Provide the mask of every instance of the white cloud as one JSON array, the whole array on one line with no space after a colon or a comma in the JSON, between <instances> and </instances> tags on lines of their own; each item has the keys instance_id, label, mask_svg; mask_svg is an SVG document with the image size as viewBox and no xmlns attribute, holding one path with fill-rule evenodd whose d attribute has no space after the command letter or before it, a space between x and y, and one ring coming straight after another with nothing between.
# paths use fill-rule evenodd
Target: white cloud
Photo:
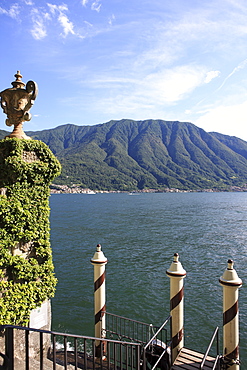
<instances>
[{"instance_id":1,"label":"white cloud","mask_svg":"<svg viewBox=\"0 0 247 370\"><path fill-rule=\"evenodd\" d=\"M212 80L220 75L220 71L211 71L207 73L205 78L204 82L207 83L211 82Z\"/></svg>"},{"instance_id":2,"label":"white cloud","mask_svg":"<svg viewBox=\"0 0 247 370\"><path fill-rule=\"evenodd\" d=\"M84 24L90 28L93 27L92 23L88 22L89 21L84 21Z\"/></svg>"},{"instance_id":3,"label":"white cloud","mask_svg":"<svg viewBox=\"0 0 247 370\"><path fill-rule=\"evenodd\" d=\"M68 8L66 4L60 5L55 5L48 3L47 4L47 5L49 8L52 14L55 15L56 12L63 13L61 12L68 11Z\"/></svg>"},{"instance_id":4,"label":"white cloud","mask_svg":"<svg viewBox=\"0 0 247 370\"><path fill-rule=\"evenodd\" d=\"M39 10L34 8L31 13L31 17L33 25L33 28L31 29L31 33L34 39L39 40L40 40L47 36L46 26L45 23L45 19L49 18L47 13L43 14L38 11Z\"/></svg>"},{"instance_id":5,"label":"white cloud","mask_svg":"<svg viewBox=\"0 0 247 370\"><path fill-rule=\"evenodd\" d=\"M62 35L65 37L69 34L75 35L73 23L69 19L65 13L69 10L66 4L59 5L55 5L50 3L46 3L49 9L50 14L43 11L43 8L39 7L40 8L34 8L30 9L31 20L33 25L31 31L33 38L37 40L40 40L47 36L47 26L46 22L51 19L51 15L55 17L57 16L57 20L62 27L63 31ZM18 4L14 4L7 10L1 7L0 8L0 14L4 14L12 18L17 18L21 10L20 6ZM23 0L24 4L32 7L33 1L31 0Z\"/></svg>"},{"instance_id":6,"label":"white cloud","mask_svg":"<svg viewBox=\"0 0 247 370\"><path fill-rule=\"evenodd\" d=\"M102 113L118 117L127 115L137 119L151 118L160 118L164 117L164 112L168 112L169 109L183 99L188 97L189 94L199 86L203 85L205 80L206 72L204 67L188 66L182 66L171 69L167 69L159 73L153 73L146 76L136 72L123 78L123 74L117 76L113 74L106 75L87 82L91 88L97 87L97 91L103 90L109 92L107 97L97 98L93 105L95 110L101 111Z\"/></svg>"},{"instance_id":7,"label":"white cloud","mask_svg":"<svg viewBox=\"0 0 247 370\"><path fill-rule=\"evenodd\" d=\"M0 14L4 14L8 15L8 11L1 7L0 8Z\"/></svg>"},{"instance_id":8,"label":"white cloud","mask_svg":"<svg viewBox=\"0 0 247 370\"><path fill-rule=\"evenodd\" d=\"M33 1L31 0L23 0L26 5L30 5L30 6L34 5Z\"/></svg>"},{"instance_id":9,"label":"white cloud","mask_svg":"<svg viewBox=\"0 0 247 370\"><path fill-rule=\"evenodd\" d=\"M11 6L9 12L9 16L13 18L17 18L17 16L18 16L20 12L20 8L18 4L15 4Z\"/></svg>"},{"instance_id":10,"label":"white cloud","mask_svg":"<svg viewBox=\"0 0 247 370\"><path fill-rule=\"evenodd\" d=\"M0 7L0 14L4 14L12 18L16 19L18 16L20 12L20 6L18 4L14 4L8 9L10 10L3 9L5 8Z\"/></svg>"},{"instance_id":11,"label":"white cloud","mask_svg":"<svg viewBox=\"0 0 247 370\"><path fill-rule=\"evenodd\" d=\"M93 2L91 6L91 9L96 11L99 12L100 12L101 7L102 3L101 5L100 0L97 0Z\"/></svg>"},{"instance_id":12,"label":"white cloud","mask_svg":"<svg viewBox=\"0 0 247 370\"><path fill-rule=\"evenodd\" d=\"M109 17L108 24L111 25L113 24L113 20L114 22L115 20L116 19L114 14L113 14Z\"/></svg>"},{"instance_id":13,"label":"white cloud","mask_svg":"<svg viewBox=\"0 0 247 370\"><path fill-rule=\"evenodd\" d=\"M186 59L193 55L194 60L206 63L209 55L219 55L218 61L215 57L215 64L217 69L222 65L226 66L228 61L238 54L242 55L245 43L240 39L236 43L236 37L246 37L247 32L246 19L247 8L244 13L240 13L235 14L233 10L227 12L228 6L222 8L212 2L197 4L193 7L188 7L187 11L185 6L183 10L176 9L173 17L165 19L165 11L164 14L164 21L153 22L153 18L147 19L143 22L145 28L142 33L137 30L136 34L146 34L146 40L150 40L150 50L142 52L140 60L145 69L146 62L154 64L156 59L156 65L172 63L182 58ZM222 60L225 56L226 60Z\"/></svg>"},{"instance_id":14,"label":"white cloud","mask_svg":"<svg viewBox=\"0 0 247 370\"><path fill-rule=\"evenodd\" d=\"M36 20L34 25L33 26L33 30L32 28L31 33L34 39L39 40L40 40L47 36L47 33L43 23Z\"/></svg>"},{"instance_id":15,"label":"white cloud","mask_svg":"<svg viewBox=\"0 0 247 370\"><path fill-rule=\"evenodd\" d=\"M184 115L191 115L192 111L188 109L186 109L184 113L186 114Z\"/></svg>"},{"instance_id":16,"label":"white cloud","mask_svg":"<svg viewBox=\"0 0 247 370\"><path fill-rule=\"evenodd\" d=\"M75 35L73 22L71 22L65 13L68 9L67 5L63 4L64 5L55 5L48 3L47 4L48 6L52 15L55 16L58 12L58 21L62 27L63 29L63 34L61 34L65 37L69 35L67 34L71 34Z\"/></svg>"},{"instance_id":17,"label":"white cloud","mask_svg":"<svg viewBox=\"0 0 247 370\"><path fill-rule=\"evenodd\" d=\"M222 105L212 109L208 110L208 112L193 122L193 123L209 132L212 131L222 133L226 135L235 136L239 137L247 141L247 130L246 119L247 105L247 101L240 104L230 105L226 106Z\"/></svg>"},{"instance_id":18,"label":"white cloud","mask_svg":"<svg viewBox=\"0 0 247 370\"><path fill-rule=\"evenodd\" d=\"M100 11L102 4L99 2L102 0L90 0L92 4L91 5L91 10L94 10L98 12ZM86 7L89 2L89 0L82 0L81 2L84 7Z\"/></svg>"},{"instance_id":19,"label":"white cloud","mask_svg":"<svg viewBox=\"0 0 247 370\"><path fill-rule=\"evenodd\" d=\"M166 103L170 104L178 101L182 99L189 93L190 93L199 86L202 85L205 78L205 72L204 68L195 68L192 66L182 66L167 70L163 73L151 74L146 77L142 82L143 88L143 94L147 95L161 103Z\"/></svg>"},{"instance_id":20,"label":"white cloud","mask_svg":"<svg viewBox=\"0 0 247 370\"><path fill-rule=\"evenodd\" d=\"M65 37L70 33L74 35L75 35L75 33L73 29L74 27L72 22L70 22L67 16L63 14L60 14L58 18L58 19L60 23L63 28L64 35Z\"/></svg>"},{"instance_id":21,"label":"white cloud","mask_svg":"<svg viewBox=\"0 0 247 370\"><path fill-rule=\"evenodd\" d=\"M247 59L245 59L245 60L241 62L238 66L234 68L232 72L226 77L221 85L217 90L218 91L225 85L226 81L236 73L245 68L247 64Z\"/></svg>"},{"instance_id":22,"label":"white cloud","mask_svg":"<svg viewBox=\"0 0 247 370\"><path fill-rule=\"evenodd\" d=\"M125 88L129 91L131 85L132 96L142 96L152 100L161 104L165 103L170 104L174 103L184 98L188 94L204 83L206 73L204 67L196 67L188 65L189 66L181 66L169 69L159 72L146 75L134 70L131 77L130 76L123 77L121 72L121 77L112 74L103 76L90 82L91 83L102 88L121 88L123 92Z\"/></svg>"}]
</instances>

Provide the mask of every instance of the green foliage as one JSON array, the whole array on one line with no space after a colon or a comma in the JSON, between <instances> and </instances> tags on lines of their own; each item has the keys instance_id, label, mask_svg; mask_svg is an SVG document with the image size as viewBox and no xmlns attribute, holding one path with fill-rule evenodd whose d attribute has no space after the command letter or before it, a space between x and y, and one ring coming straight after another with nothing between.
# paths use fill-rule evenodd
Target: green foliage
<instances>
[{"instance_id":1,"label":"green foliage","mask_svg":"<svg viewBox=\"0 0 247 370\"><path fill-rule=\"evenodd\" d=\"M119 121L111 121L100 125L90 126L63 125L54 129L37 132L26 132L29 136L44 141L58 157L63 166L62 174L56 178L55 183L70 185L74 183L97 190L134 190L148 188L163 189L167 187L175 187L181 189L191 189L214 188L226 189L231 185L242 185L247 182L247 143L239 139L215 133L208 133L190 123L158 120L135 121L124 119Z\"/></svg>"},{"instance_id":2,"label":"green foliage","mask_svg":"<svg viewBox=\"0 0 247 370\"><path fill-rule=\"evenodd\" d=\"M44 143L32 140L22 140L13 138L0 141L0 187L3 191L3 195L0 195L0 315L0 324L8 324L27 325L31 310L41 305L43 301L54 295L56 281L49 239L49 186L51 182L60 172L61 168L59 163L50 150Z\"/></svg>"}]
</instances>

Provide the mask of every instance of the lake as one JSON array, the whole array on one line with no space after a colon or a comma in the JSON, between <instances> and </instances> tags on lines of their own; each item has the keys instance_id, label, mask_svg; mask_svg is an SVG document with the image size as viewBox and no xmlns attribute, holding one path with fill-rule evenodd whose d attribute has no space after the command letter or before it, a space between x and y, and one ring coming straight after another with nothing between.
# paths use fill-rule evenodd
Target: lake
<instances>
[{"instance_id":1,"label":"lake","mask_svg":"<svg viewBox=\"0 0 247 370\"><path fill-rule=\"evenodd\" d=\"M244 284L239 291L240 325L240 356L242 363L241 369L247 369L247 299L246 288L247 264L247 193L235 193L144 193L133 195L122 193L88 195L82 194L52 194L50 198L51 214L51 242L56 276L58 280L56 294L52 301L53 329L58 331L84 335L94 335L94 294L93 267L90 262L95 252L97 243L102 244L102 249L108 260L106 267L106 279L107 311L119 315L159 326L169 314L169 279L165 274L172 261L174 253L179 253L181 263L188 274L184 280L185 314L184 332L185 336L185 346L204 352L216 326L220 326L220 334L222 338L222 288L218 282L227 266L228 258L234 259L234 267Z\"/></svg>"}]
</instances>

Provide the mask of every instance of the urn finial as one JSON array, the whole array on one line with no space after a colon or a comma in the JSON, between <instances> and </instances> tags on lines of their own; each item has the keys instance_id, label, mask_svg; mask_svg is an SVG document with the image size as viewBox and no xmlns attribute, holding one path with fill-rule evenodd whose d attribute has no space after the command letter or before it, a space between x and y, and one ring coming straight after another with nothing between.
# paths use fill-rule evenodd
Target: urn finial
<instances>
[{"instance_id":1,"label":"urn finial","mask_svg":"<svg viewBox=\"0 0 247 370\"><path fill-rule=\"evenodd\" d=\"M1 106L4 112L8 116L5 122L8 127L14 125L14 129L12 133L6 137L14 137L22 139L30 139L24 132L22 126L24 121L30 121L32 116L29 111L34 103L35 98L36 99L38 91L38 85L33 81L28 81L26 85L21 79L23 78L19 70L15 75L16 80L11 83L13 87L3 90L0 94L0 100Z\"/></svg>"},{"instance_id":2,"label":"urn finial","mask_svg":"<svg viewBox=\"0 0 247 370\"><path fill-rule=\"evenodd\" d=\"M18 72L13 76L16 77L16 80L11 83L14 88L24 88L25 84L25 83L21 81L22 77L23 77L20 73L20 71L16 71Z\"/></svg>"}]
</instances>

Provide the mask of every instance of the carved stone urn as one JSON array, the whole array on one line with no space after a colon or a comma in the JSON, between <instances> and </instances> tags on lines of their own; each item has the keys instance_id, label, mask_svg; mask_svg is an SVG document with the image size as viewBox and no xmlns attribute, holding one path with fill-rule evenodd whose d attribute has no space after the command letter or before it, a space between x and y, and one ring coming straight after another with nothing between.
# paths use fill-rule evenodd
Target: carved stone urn
<instances>
[{"instance_id":1,"label":"carved stone urn","mask_svg":"<svg viewBox=\"0 0 247 370\"><path fill-rule=\"evenodd\" d=\"M0 100L1 106L5 114L7 114L6 125L9 126L15 125L14 126L13 132L6 137L14 137L22 139L31 139L23 132L23 121L30 121L32 116L29 111L34 103L38 93L38 89L37 84L33 81L28 81L26 85L22 80L21 81L22 76L19 71L15 74L16 80L10 84L14 87L3 90L0 94Z\"/></svg>"}]
</instances>

